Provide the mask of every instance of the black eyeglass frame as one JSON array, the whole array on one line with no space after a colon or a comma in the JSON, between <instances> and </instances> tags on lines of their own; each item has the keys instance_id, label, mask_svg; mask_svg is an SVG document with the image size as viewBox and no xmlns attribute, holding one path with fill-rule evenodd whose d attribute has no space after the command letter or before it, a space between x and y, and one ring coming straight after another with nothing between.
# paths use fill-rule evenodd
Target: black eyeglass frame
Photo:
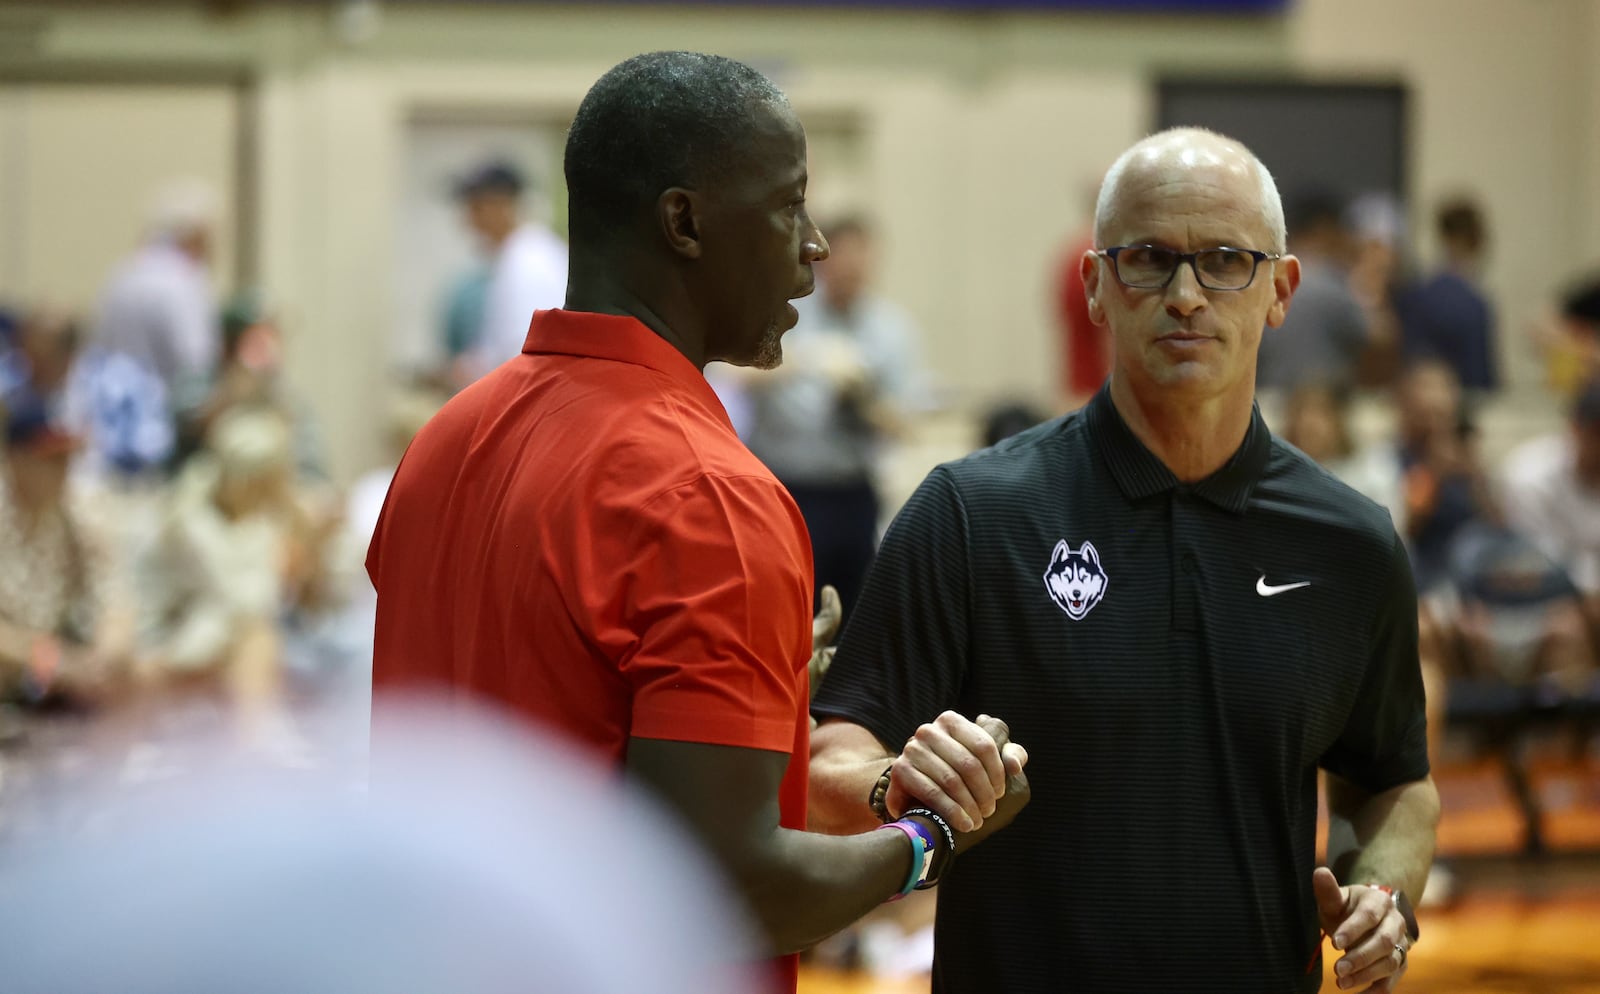
<instances>
[{"instance_id":1,"label":"black eyeglass frame","mask_svg":"<svg viewBox=\"0 0 1600 994\"><path fill-rule=\"evenodd\" d=\"M1188 263L1198 282L1205 289L1222 292L1234 292L1248 289L1253 283L1261 263L1265 261L1275 261L1284 257L1284 253L1271 253L1228 246L1217 246L1186 253L1148 244L1136 244L1109 247L1095 250L1096 255L1111 261L1114 274L1123 285L1135 289L1164 289L1169 286L1180 266ZM1215 286L1207 282L1198 263L1198 258L1203 255L1217 252L1243 253L1251 257L1253 261L1250 277L1240 286ZM1123 252L1131 249L1145 249L1172 255L1174 261L1164 280L1158 283L1132 283L1123 277L1117 257Z\"/></svg>"}]
</instances>

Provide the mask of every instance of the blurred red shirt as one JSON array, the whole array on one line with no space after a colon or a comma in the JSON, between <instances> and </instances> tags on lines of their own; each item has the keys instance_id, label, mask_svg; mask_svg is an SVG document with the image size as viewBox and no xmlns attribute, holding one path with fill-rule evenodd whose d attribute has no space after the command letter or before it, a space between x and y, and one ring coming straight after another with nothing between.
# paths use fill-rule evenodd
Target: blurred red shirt
<instances>
[{"instance_id":1,"label":"blurred red shirt","mask_svg":"<svg viewBox=\"0 0 1600 994\"><path fill-rule=\"evenodd\" d=\"M1097 391L1110 373L1112 358L1108 331L1093 324L1089 317L1086 292L1080 272L1080 261L1084 253L1095 248L1092 232L1075 241L1062 257L1056 281L1056 314L1059 337L1059 387L1070 398L1086 398Z\"/></svg>"}]
</instances>

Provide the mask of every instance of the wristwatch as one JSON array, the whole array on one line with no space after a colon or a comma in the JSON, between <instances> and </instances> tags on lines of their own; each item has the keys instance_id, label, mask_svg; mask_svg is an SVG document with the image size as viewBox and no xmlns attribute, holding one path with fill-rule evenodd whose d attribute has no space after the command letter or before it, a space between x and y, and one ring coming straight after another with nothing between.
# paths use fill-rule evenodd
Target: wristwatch
<instances>
[{"instance_id":1,"label":"wristwatch","mask_svg":"<svg viewBox=\"0 0 1600 994\"><path fill-rule=\"evenodd\" d=\"M1389 895L1396 909L1403 918L1408 936L1414 944L1419 937L1419 925L1411 902L1404 891L1383 884L1374 884L1373 887Z\"/></svg>"}]
</instances>

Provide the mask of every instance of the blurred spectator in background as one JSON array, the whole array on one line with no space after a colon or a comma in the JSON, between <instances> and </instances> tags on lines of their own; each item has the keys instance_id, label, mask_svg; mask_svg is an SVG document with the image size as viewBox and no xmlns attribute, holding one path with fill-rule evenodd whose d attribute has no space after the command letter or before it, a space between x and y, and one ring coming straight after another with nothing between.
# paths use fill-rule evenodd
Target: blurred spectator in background
<instances>
[{"instance_id":1,"label":"blurred spectator in background","mask_svg":"<svg viewBox=\"0 0 1600 994\"><path fill-rule=\"evenodd\" d=\"M1346 211L1346 221L1353 240L1348 277L1349 288L1363 310L1368 328L1367 343L1357 370L1357 383L1361 386L1391 389L1401 367L1399 321L1395 308L1395 298L1407 281L1411 266L1408 255L1407 230L1404 207L1392 193L1373 191L1354 197Z\"/></svg>"},{"instance_id":2,"label":"blurred spectator in background","mask_svg":"<svg viewBox=\"0 0 1600 994\"><path fill-rule=\"evenodd\" d=\"M456 194L464 207L467 223L479 240L487 260L487 277L481 283L481 302L472 295L480 291L471 274L455 288L451 309L457 311L457 321L469 320L476 309L481 321L472 344L460 353L454 369L455 385L461 388L522 351L534 310L562 307L565 299L568 261L567 246L548 225L523 215L522 198L528 183L519 169L505 162L488 162L457 183Z\"/></svg>"},{"instance_id":3,"label":"blurred spectator in background","mask_svg":"<svg viewBox=\"0 0 1600 994\"><path fill-rule=\"evenodd\" d=\"M47 399L23 385L0 397L5 426L4 472L0 484L0 697L31 703L63 698L86 704L114 691L122 676L129 648L127 624L119 624L112 560L98 520L69 487L69 469L80 440L53 415Z\"/></svg>"},{"instance_id":4,"label":"blurred spectator in background","mask_svg":"<svg viewBox=\"0 0 1600 994\"><path fill-rule=\"evenodd\" d=\"M1566 432L1525 442L1508 455L1502 472L1502 491L1509 524L1561 567L1584 594L1600 621L1600 378L1591 379L1572 406Z\"/></svg>"},{"instance_id":5,"label":"blurred spectator in background","mask_svg":"<svg viewBox=\"0 0 1600 994\"><path fill-rule=\"evenodd\" d=\"M216 306L209 267L218 216L217 196L210 187L197 181L176 182L161 193L153 209L145 243L113 271L102 293L88 348L69 388L70 418L87 433L89 471L118 485L141 485L163 474L175 451L175 410L183 398L196 396L211 379L217 361Z\"/></svg>"},{"instance_id":6,"label":"blurred spectator in background","mask_svg":"<svg viewBox=\"0 0 1600 994\"><path fill-rule=\"evenodd\" d=\"M981 444L985 447L993 446L1003 440L1037 425L1048 419L1049 415L1028 404L1019 402L1001 403L990 408L983 418Z\"/></svg>"},{"instance_id":7,"label":"blurred spectator in background","mask_svg":"<svg viewBox=\"0 0 1600 994\"><path fill-rule=\"evenodd\" d=\"M1297 387L1284 403L1282 437L1315 461L1366 496L1387 507L1393 494L1387 492L1376 494L1348 480L1355 451L1348 424L1347 397L1343 393L1320 383L1307 383Z\"/></svg>"},{"instance_id":8,"label":"blurred spectator in background","mask_svg":"<svg viewBox=\"0 0 1600 994\"><path fill-rule=\"evenodd\" d=\"M1111 372L1112 351L1109 333L1091 321L1088 313L1087 296L1080 270L1083 253L1094 249L1093 218L1098 191L1097 181L1085 192L1085 219L1081 231L1075 236L1057 263L1054 312L1058 334L1059 380L1058 387L1068 409L1077 408L1096 392Z\"/></svg>"},{"instance_id":9,"label":"blurred spectator in background","mask_svg":"<svg viewBox=\"0 0 1600 994\"><path fill-rule=\"evenodd\" d=\"M317 422L310 408L288 385L283 374L283 336L279 323L259 291L242 291L233 297L222 312L219 323L220 360L215 375L201 386L204 390L191 402L181 403L179 451L184 458L200 448L213 423L224 413L240 406L266 406L278 411L291 425L296 477L301 481L325 482L329 477Z\"/></svg>"},{"instance_id":10,"label":"blurred spectator in background","mask_svg":"<svg viewBox=\"0 0 1600 994\"><path fill-rule=\"evenodd\" d=\"M1376 442L1336 465L1335 472L1352 487L1386 507L1409 550L1419 595L1425 596L1447 582L1450 545L1463 525L1480 518L1491 517L1496 513L1478 451L1476 430L1463 412L1460 389L1452 368L1438 360L1423 360L1405 370L1395 387L1396 436ZM1314 392L1300 399L1301 405L1317 405ZM1304 422L1308 413L1303 410L1297 416Z\"/></svg>"},{"instance_id":11,"label":"blurred spectator in background","mask_svg":"<svg viewBox=\"0 0 1600 994\"><path fill-rule=\"evenodd\" d=\"M800 320L784 337L784 362L778 369L745 378L753 413L748 445L789 490L808 524L814 554L816 587L835 585L848 614L873 555L881 510L875 478L881 446L902 434L913 411L925 402L918 351L920 333L904 310L871 289L877 262L876 235L866 219L852 215L824 228L832 254L817 270L817 293L794 302Z\"/></svg>"},{"instance_id":12,"label":"blurred spectator in background","mask_svg":"<svg viewBox=\"0 0 1600 994\"><path fill-rule=\"evenodd\" d=\"M96 347L132 358L160 378L169 396L175 396L191 381L209 379L217 359L215 328L216 308L209 269L219 205L214 190L200 182L188 181L174 184L161 193L153 209L146 242L114 270L100 298L97 322L92 335Z\"/></svg>"},{"instance_id":13,"label":"blurred spectator in background","mask_svg":"<svg viewBox=\"0 0 1600 994\"><path fill-rule=\"evenodd\" d=\"M468 362L483 330L485 309L492 270L487 260L478 259L450 283L445 292L440 318L445 365L439 380L444 387L454 390L458 376L468 368L463 364Z\"/></svg>"},{"instance_id":14,"label":"blurred spectator in background","mask_svg":"<svg viewBox=\"0 0 1600 994\"><path fill-rule=\"evenodd\" d=\"M205 448L187 463L176 481L158 539L139 565L140 633L147 670L155 681L175 687L187 684L210 690L219 684L241 721L240 730L247 738L278 733L286 653L282 630L341 605L352 574L334 561L340 516L315 507L296 489L290 428L280 413L268 407L241 406L219 415L207 437Z\"/></svg>"},{"instance_id":15,"label":"blurred spectator in background","mask_svg":"<svg viewBox=\"0 0 1600 994\"><path fill-rule=\"evenodd\" d=\"M443 405L446 398L433 390L422 387L404 391L392 404L388 413L385 438L386 464L362 475L350 489L346 510L348 527L364 551L369 545L395 470L416 433ZM369 580L363 585L371 587Z\"/></svg>"},{"instance_id":16,"label":"blurred spectator in background","mask_svg":"<svg viewBox=\"0 0 1600 994\"><path fill-rule=\"evenodd\" d=\"M1575 282L1563 295L1557 308L1533 321L1528 331L1545 359L1549 383L1564 397L1571 397L1590 379L1600 375L1600 275L1592 275Z\"/></svg>"},{"instance_id":17,"label":"blurred spectator in background","mask_svg":"<svg viewBox=\"0 0 1600 994\"><path fill-rule=\"evenodd\" d=\"M1499 384L1497 346L1492 308L1480 284L1487 243L1487 228L1481 208L1470 198L1453 198L1438 205L1436 223L1444 258L1443 267L1433 276L1401 292L1395 301L1401 327L1401 352L1408 362L1431 357L1451 367L1461 387L1473 395L1495 390Z\"/></svg>"},{"instance_id":18,"label":"blurred spectator in background","mask_svg":"<svg viewBox=\"0 0 1600 994\"><path fill-rule=\"evenodd\" d=\"M1257 389L1284 397L1303 383L1321 383L1342 391L1354 387L1359 362L1370 338L1366 313L1347 280L1347 270L1352 246L1351 235L1345 224L1344 202L1334 194L1321 192L1301 196L1288 215L1289 251L1301 261L1302 281L1283 325L1263 335L1257 366Z\"/></svg>"},{"instance_id":19,"label":"blurred spectator in background","mask_svg":"<svg viewBox=\"0 0 1600 994\"><path fill-rule=\"evenodd\" d=\"M67 313L35 308L19 314L7 342L0 342L0 395L24 387L54 406L60 405L80 344L80 328Z\"/></svg>"},{"instance_id":20,"label":"blurred spectator in background","mask_svg":"<svg viewBox=\"0 0 1600 994\"><path fill-rule=\"evenodd\" d=\"M1466 524L1495 515L1472 424L1467 420L1462 406L1461 391L1452 367L1437 359L1428 359L1411 366L1399 382L1397 403L1398 457L1401 471L1402 505L1393 512L1410 549L1418 590L1425 593L1447 580L1451 543Z\"/></svg>"}]
</instances>

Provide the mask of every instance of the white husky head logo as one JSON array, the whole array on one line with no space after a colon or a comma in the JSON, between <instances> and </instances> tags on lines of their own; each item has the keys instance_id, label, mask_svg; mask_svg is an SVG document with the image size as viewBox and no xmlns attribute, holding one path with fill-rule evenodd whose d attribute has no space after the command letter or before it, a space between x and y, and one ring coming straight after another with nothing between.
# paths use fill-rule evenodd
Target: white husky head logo
<instances>
[{"instance_id":1,"label":"white husky head logo","mask_svg":"<svg viewBox=\"0 0 1600 994\"><path fill-rule=\"evenodd\" d=\"M1081 620L1103 598L1108 578L1101 567L1097 552L1091 542L1085 541L1079 550L1072 550L1064 539L1056 544L1044 579L1052 600L1074 620Z\"/></svg>"}]
</instances>

